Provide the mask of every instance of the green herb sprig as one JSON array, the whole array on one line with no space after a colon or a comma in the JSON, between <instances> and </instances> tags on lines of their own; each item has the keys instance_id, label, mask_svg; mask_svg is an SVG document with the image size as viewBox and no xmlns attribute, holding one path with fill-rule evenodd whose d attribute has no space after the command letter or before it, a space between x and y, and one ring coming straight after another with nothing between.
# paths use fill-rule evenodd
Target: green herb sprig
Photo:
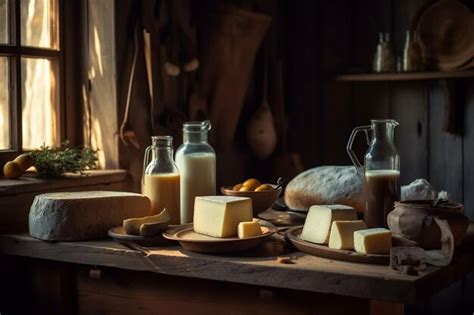
<instances>
[{"instance_id":1,"label":"green herb sprig","mask_svg":"<svg viewBox=\"0 0 474 315\"><path fill-rule=\"evenodd\" d=\"M96 168L97 156L98 151L88 147L79 147L71 148L69 145L69 141L66 140L57 147L51 147L43 144L40 148L41 149L31 152L34 162L34 164L40 177L60 177L67 173L79 173L82 175L85 170Z\"/></svg>"}]
</instances>

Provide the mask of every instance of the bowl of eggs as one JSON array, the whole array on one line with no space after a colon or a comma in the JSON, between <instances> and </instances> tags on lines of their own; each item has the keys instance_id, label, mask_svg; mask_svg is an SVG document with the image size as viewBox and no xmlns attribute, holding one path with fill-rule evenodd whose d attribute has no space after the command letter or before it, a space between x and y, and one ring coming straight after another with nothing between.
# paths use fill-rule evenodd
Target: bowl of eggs
<instances>
[{"instance_id":1,"label":"bowl of eggs","mask_svg":"<svg viewBox=\"0 0 474 315\"><path fill-rule=\"evenodd\" d=\"M266 183L261 183L258 179L250 178L243 182L230 186L221 187L221 191L223 195L242 197L248 197L252 199L253 215L255 216L271 207L277 200L281 193L282 189L281 185L278 185Z\"/></svg>"}]
</instances>

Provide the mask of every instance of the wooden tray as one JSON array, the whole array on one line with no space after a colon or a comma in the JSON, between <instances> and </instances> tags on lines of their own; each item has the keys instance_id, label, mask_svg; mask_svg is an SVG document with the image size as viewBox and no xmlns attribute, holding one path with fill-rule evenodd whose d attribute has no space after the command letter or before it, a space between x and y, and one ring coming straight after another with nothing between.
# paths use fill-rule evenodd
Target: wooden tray
<instances>
[{"instance_id":1,"label":"wooden tray","mask_svg":"<svg viewBox=\"0 0 474 315\"><path fill-rule=\"evenodd\" d=\"M142 246L148 247L157 246L167 246L176 244L176 243L167 239L160 233L156 236L148 237L137 235L131 235L126 233L122 226L117 226L119 227L112 228L108 231L108 235L112 238L119 243L126 244L132 242Z\"/></svg>"},{"instance_id":2,"label":"wooden tray","mask_svg":"<svg viewBox=\"0 0 474 315\"><path fill-rule=\"evenodd\" d=\"M162 234L166 239L171 240L178 241L183 248L191 251L203 253L227 253L243 251L258 246L266 238L272 235L276 230L275 226L268 222L263 220L259 220L263 233L262 235L240 240L238 237L216 238L204 235L194 232L192 223L182 225L169 229Z\"/></svg>"},{"instance_id":3,"label":"wooden tray","mask_svg":"<svg viewBox=\"0 0 474 315\"><path fill-rule=\"evenodd\" d=\"M305 241L300 238L303 226L299 226L297 227L291 228L286 231L285 236L286 241L292 244L300 251L312 255L325 258L360 263L384 265L389 265L390 255L381 255L363 254L352 251L333 249L326 246Z\"/></svg>"}]
</instances>

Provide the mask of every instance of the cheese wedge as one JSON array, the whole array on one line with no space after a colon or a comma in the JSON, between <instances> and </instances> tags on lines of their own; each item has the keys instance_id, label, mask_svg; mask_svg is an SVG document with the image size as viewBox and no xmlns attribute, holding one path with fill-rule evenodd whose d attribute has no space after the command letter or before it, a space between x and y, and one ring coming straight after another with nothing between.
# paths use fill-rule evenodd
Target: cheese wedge
<instances>
[{"instance_id":1,"label":"cheese wedge","mask_svg":"<svg viewBox=\"0 0 474 315\"><path fill-rule=\"evenodd\" d=\"M351 207L342 205L326 205L324 206L312 206L309 210L306 218L301 236L303 240L319 244L328 244L332 222L338 220L357 220L357 215L355 209Z\"/></svg>"},{"instance_id":2,"label":"cheese wedge","mask_svg":"<svg viewBox=\"0 0 474 315\"><path fill-rule=\"evenodd\" d=\"M238 237L241 239L262 235L262 231L260 225L257 221L251 221L249 222L240 222L238 225Z\"/></svg>"},{"instance_id":3,"label":"cheese wedge","mask_svg":"<svg viewBox=\"0 0 474 315\"><path fill-rule=\"evenodd\" d=\"M360 230L367 229L366 224L361 220L357 220L355 221L333 221L332 223L329 241L329 246L330 248L346 250L354 250L354 232Z\"/></svg>"},{"instance_id":4,"label":"cheese wedge","mask_svg":"<svg viewBox=\"0 0 474 315\"><path fill-rule=\"evenodd\" d=\"M392 246L391 239L391 234L390 230L383 228L373 228L369 229L361 230L354 232L354 247L356 252L368 254L389 254Z\"/></svg>"},{"instance_id":5,"label":"cheese wedge","mask_svg":"<svg viewBox=\"0 0 474 315\"><path fill-rule=\"evenodd\" d=\"M246 197L220 196L204 196L195 198L194 213L194 218L193 223L195 232L209 236L221 238L235 236L238 234L238 226L240 222L251 221L253 216L251 199Z\"/></svg>"},{"instance_id":6,"label":"cheese wedge","mask_svg":"<svg viewBox=\"0 0 474 315\"><path fill-rule=\"evenodd\" d=\"M165 207L159 214L155 215L138 218L131 218L123 220L123 227L126 233L132 235L140 235L140 229L141 225L146 224L162 222L166 223L170 221L171 217L169 213ZM148 231L144 232L146 233L148 232L149 228L144 228ZM149 236L148 234L143 236Z\"/></svg>"}]
</instances>

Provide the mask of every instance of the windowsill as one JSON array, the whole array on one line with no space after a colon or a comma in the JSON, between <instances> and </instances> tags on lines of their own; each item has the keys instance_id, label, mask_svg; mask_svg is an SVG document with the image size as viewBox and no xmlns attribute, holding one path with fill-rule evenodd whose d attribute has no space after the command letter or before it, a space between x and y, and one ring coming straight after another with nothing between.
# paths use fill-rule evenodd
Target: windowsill
<instances>
[{"instance_id":1,"label":"windowsill","mask_svg":"<svg viewBox=\"0 0 474 315\"><path fill-rule=\"evenodd\" d=\"M65 177L50 179L39 178L31 174L26 174L17 179L12 179L0 178L0 197L28 193L41 192L66 188L80 187L94 185L102 185L125 181L127 178L127 172L124 170L94 170L85 172L86 175L74 174L66 175Z\"/></svg>"}]
</instances>

